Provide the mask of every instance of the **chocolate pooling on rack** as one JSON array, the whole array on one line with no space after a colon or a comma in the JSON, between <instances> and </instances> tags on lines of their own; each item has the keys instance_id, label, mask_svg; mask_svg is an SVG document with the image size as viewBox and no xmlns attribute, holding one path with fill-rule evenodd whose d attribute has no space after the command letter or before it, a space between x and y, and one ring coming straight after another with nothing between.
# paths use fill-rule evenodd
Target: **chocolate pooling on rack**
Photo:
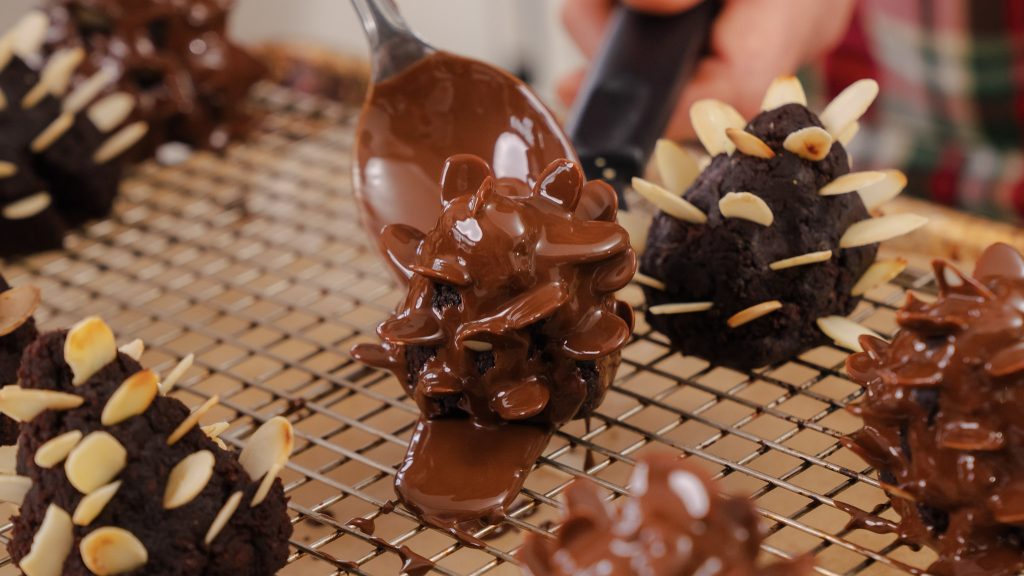
<instances>
[{"instance_id":1,"label":"chocolate pooling on rack","mask_svg":"<svg viewBox=\"0 0 1024 576\"><path fill-rule=\"evenodd\" d=\"M577 480L568 487L565 498L566 508L564 519L553 539L530 533L518 556L528 575L535 576L571 576L577 574L683 576L726 574L733 576L810 576L813 571L810 557L764 565L758 561L764 533L759 516L749 501L720 495L708 475L690 463L667 454L659 454L639 460L630 480L630 495L624 496L618 510L606 500L602 490L590 480Z\"/></svg>"},{"instance_id":2,"label":"chocolate pooling on rack","mask_svg":"<svg viewBox=\"0 0 1024 576\"><path fill-rule=\"evenodd\" d=\"M271 418L254 432L237 458L195 425L195 417L181 401L162 395L157 372L142 369L137 360L117 349L111 329L99 318L88 318L69 330L44 334L25 350L19 383L0 388L0 411L21 423L17 455L0 467L15 473L0 475L0 498L20 505L8 548L15 563L29 576L100 575L159 571L197 573L273 574L286 563L291 529L279 475L293 448L292 426L282 417Z\"/></svg>"},{"instance_id":3,"label":"chocolate pooling on rack","mask_svg":"<svg viewBox=\"0 0 1024 576\"><path fill-rule=\"evenodd\" d=\"M669 337L674 347L717 364L740 369L750 369L785 360L811 347L831 341L860 350L846 319L864 293L900 273L905 262L875 262L878 243L915 230L926 221L910 213L872 218L868 210L900 193L907 179L897 171L852 172L841 136L849 132L877 94L877 84L868 80L854 83L817 116L807 108L802 86L794 77L776 79L764 99L763 111L748 123L734 108L717 100L701 100L690 109L696 133L711 157L706 168L684 149L665 141L657 145L654 159L664 185L637 178L633 188L659 209L647 234L631 232L636 239L645 238L637 283L642 286L648 303L647 318L653 328Z\"/></svg>"},{"instance_id":4,"label":"chocolate pooling on rack","mask_svg":"<svg viewBox=\"0 0 1024 576\"><path fill-rule=\"evenodd\" d=\"M392 370L423 412L408 457L397 477L397 490L403 501L430 523L447 526L482 519L500 520L555 426L591 413L601 402L620 361L620 350L632 334L632 309L613 295L632 279L637 264L626 231L615 222L617 203L614 191L602 182L586 182L579 167L565 159L550 164L533 187L520 180L494 177L485 161L464 154L447 160L441 187L442 214L428 234L402 224L385 227L381 240L393 265L409 279L409 292L393 314L377 328L382 344L356 346L352 356L366 364ZM485 453L488 463L484 470L476 464Z\"/></svg>"},{"instance_id":5,"label":"chocolate pooling on rack","mask_svg":"<svg viewBox=\"0 0 1024 576\"><path fill-rule=\"evenodd\" d=\"M12 288L0 274L0 386L18 383L18 370L24 349L39 335L33 316L40 303L40 292L38 288L28 285ZM18 433L17 423L7 416L0 413L0 446L10 446L16 444Z\"/></svg>"},{"instance_id":6,"label":"chocolate pooling on rack","mask_svg":"<svg viewBox=\"0 0 1024 576\"><path fill-rule=\"evenodd\" d=\"M937 300L930 304L910 295L895 317L900 329L891 343L871 335L860 337L864 352L853 355L846 361L849 374L866 389L861 401L849 409L864 420L864 427L844 442L878 470L880 480L900 518L896 529L904 541L933 548L940 557L928 572L943 575L965 574L1012 575L1024 569L1024 456L1021 451L1024 441L1024 397L1019 393L1024 382L1024 258L1009 245L999 244L991 246L979 260L973 277L964 274L940 260L933 265L940 292Z\"/></svg>"}]
</instances>

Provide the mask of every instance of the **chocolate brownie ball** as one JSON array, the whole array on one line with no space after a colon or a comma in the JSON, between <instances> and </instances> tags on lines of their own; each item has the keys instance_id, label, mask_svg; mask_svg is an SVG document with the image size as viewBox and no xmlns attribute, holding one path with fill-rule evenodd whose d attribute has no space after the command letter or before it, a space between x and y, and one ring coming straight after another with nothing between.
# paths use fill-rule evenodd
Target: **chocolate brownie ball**
<instances>
[{"instance_id":1,"label":"chocolate brownie ball","mask_svg":"<svg viewBox=\"0 0 1024 576\"><path fill-rule=\"evenodd\" d=\"M70 330L44 334L26 350L20 372L20 385L0 389L0 411L22 420L15 476L0 477L8 498L19 486L23 494L8 548L15 563L29 576L108 574L212 575L273 574L286 563L291 530L284 491L278 475L292 448L292 428L284 418L272 418L255 432L239 456L224 449L216 434L220 427L198 428L199 417L216 402L215 398L193 413L181 401L162 395L174 384L170 378L160 383L157 375L114 347L114 336L101 320L91 317Z\"/></svg>"},{"instance_id":2,"label":"chocolate brownie ball","mask_svg":"<svg viewBox=\"0 0 1024 576\"><path fill-rule=\"evenodd\" d=\"M640 264L647 306L646 318L654 329L666 335L677 349L725 366L748 370L784 360L828 340L816 324L823 317L847 315L854 309L863 290L854 288L875 261L879 241L907 231L924 223L914 216L872 220L862 194L873 204L906 181L899 172L850 172L850 161L838 135L854 118L840 115L848 98L836 98L841 112L826 110L820 118L803 104L803 92L793 78L775 83L766 99L766 108L748 123L723 102L703 101L694 105L692 116L699 135L713 157L683 196L638 178L635 188L663 209L653 218ZM679 169L670 157L659 162L663 174ZM865 108L874 94L859 95ZM853 86L855 97L864 88Z\"/></svg>"},{"instance_id":3,"label":"chocolate brownie ball","mask_svg":"<svg viewBox=\"0 0 1024 576\"><path fill-rule=\"evenodd\" d=\"M1021 418L1024 408L1024 258L1008 245L997 244L986 250L971 278L942 261L934 266L941 293L933 303L910 296L896 316L900 329L891 343L869 335L860 338L865 351L848 358L847 369L853 379L864 387L864 396L849 409L864 420L864 427L844 442L879 471L879 478L901 520L895 528L904 541L933 548L940 558L927 571L939 575L979 574L1007 576L1024 571L1024 429Z\"/></svg>"},{"instance_id":4,"label":"chocolate brownie ball","mask_svg":"<svg viewBox=\"0 0 1024 576\"><path fill-rule=\"evenodd\" d=\"M18 383L18 370L24 349L36 339L38 333L33 315L40 302L40 294L37 288L30 286L24 286L14 290L0 274L0 386ZM16 443L18 435L17 422L4 415L0 415L0 445L8 446Z\"/></svg>"}]
</instances>

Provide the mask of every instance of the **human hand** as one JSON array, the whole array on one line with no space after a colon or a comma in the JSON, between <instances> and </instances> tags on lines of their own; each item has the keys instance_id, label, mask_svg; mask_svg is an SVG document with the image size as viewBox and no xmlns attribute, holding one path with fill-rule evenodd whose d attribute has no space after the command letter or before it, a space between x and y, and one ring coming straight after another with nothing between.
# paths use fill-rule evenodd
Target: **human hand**
<instances>
[{"instance_id":1,"label":"human hand","mask_svg":"<svg viewBox=\"0 0 1024 576\"><path fill-rule=\"evenodd\" d=\"M723 0L723 5L711 31L710 52L698 65L694 77L689 80L666 131L666 136L676 139L688 139L694 136L688 112L693 102L705 98L715 98L733 105L748 119L758 111L765 91L775 77L795 74L799 67L833 49L843 37L852 15L855 0ZM614 6L614 0L567 0L563 6L563 21L568 31L589 60L599 49ZM704 0L622 0L623 4L640 11L669 15L692 8ZM559 97L568 104L575 100L586 71L581 69L563 79L559 86Z\"/></svg>"}]
</instances>

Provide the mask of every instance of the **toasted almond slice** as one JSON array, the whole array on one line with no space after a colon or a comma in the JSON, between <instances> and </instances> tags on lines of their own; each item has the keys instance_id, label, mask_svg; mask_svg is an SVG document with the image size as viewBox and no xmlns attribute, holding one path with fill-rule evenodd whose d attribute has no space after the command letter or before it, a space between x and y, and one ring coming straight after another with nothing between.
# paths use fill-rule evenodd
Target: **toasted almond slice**
<instances>
[{"instance_id":1,"label":"toasted almond slice","mask_svg":"<svg viewBox=\"0 0 1024 576\"><path fill-rule=\"evenodd\" d=\"M20 506L22 503L26 494L31 488L33 484L32 480L27 477L15 475L0 475L0 501L7 502Z\"/></svg>"},{"instance_id":2,"label":"toasted almond slice","mask_svg":"<svg viewBox=\"0 0 1024 576\"><path fill-rule=\"evenodd\" d=\"M832 256L832 250L824 250L805 254L772 262L769 266L772 271L777 271L795 267L818 263L826 262L830 260Z\"/></svg>"},{"instance_id":3,"label":"toasted almond slice","mask_svg":"<svg viewBox=\"0 0 1024 576\"><path fill-rule=\"evenodd\" d=\"M216 395L210 398L188 416L169 436L167 440L167 445L172 446L186 434L190 430L197 425L203 415L219 402L219 396Z\"/></svg>"},{"instance_id":4,"label":"toasted almond slice","mask_svg":"<svg viewBox=\"0 0 1024 576\"><path fill-rule=\"evenodd\" d=\"M100 93L117 80L118 74L116 67L112 66L105 66L97 72L80 84L64 99L63 106L63 111L72 113L76 113L82 110L100 94Z\"/></svg>"},{"instance_id":5,"label":"toasted almond slice","mask_svg":"<svg viewBox=\"0 0 1024 576\"><path fill-rule=\"evenodd\" d=\"M105 405L101 415L101 423L105 426L112 426L137 415L144 413L149 407L158 393L158 376L151 370L142 370L127 378L109 398Z\"/></svg>"},{"instance_id":6,"label":"toasted almond slice","mask_svg":"<svg viewBox=\"0 0 1024 576\"><path fill-rule=\"evenodd\" d=\"M5 219L10 220L22 220L34 217L50 207L52 203L52 196L47 192L39 192L30 196L6 205L0 212Z\"/></svg>"},{"instance_id":7,"label":"toasted almond slice","mask_svg":"<svg viewBox=\"0 0 1024 576\"><path fill-rule=\"evenodd\" d=\"M765 226L771 226L774 220L774 215L770 208L764 200L758 196L747 192L729 192L719 200L719 208L723 217L747 220Z\"/></svg>"},{"instance_id":8,"label":"toasted almond slice","mask_svg":"<svg viewBox=\"0 0 1024 576\"><path fill-rule=\"evenodd\" d=\"M110 576L136 570L144 566L148 561L148 553L144 545L130 532L121 528L112 526L107 526L97 529L88 534L80 541L80 553L84 564L90 571L98 576Z\"/></svg>"},{"instance_id":9,"label":"toasted almond slice","mask_svg":"<svg viewBox=\"0 0 1024 576\"><path fill-rule=\"evenodd\" d=\"M200 427L201 429L209 438L213 439L217 438L226 430L230 427L230 422L223 421Z\"/></svg>"},{"instance_id":10,"label":"toasted almond slice","mask_svg":"<svg viewBox=\"0 0 1024 576\"><path fill-rule=\"evenodd\" d=\"M734 329L769 314L782 308L782 304L779 300L775 300L760 303L740 311L730 317L727 321L728 326Z\"/></svg>"},{"instance_id":11,"label":"toasted almond slice","mask_svg":"<svg viewBox=\"0 0 1024 576\"><path fill-rule=\"evenodd\" d=\"M37 287L29 285L23 285L8 290L0 294L0 337L9 335L24 325L33 316L41 301L41 292Z\"/></svg>"},{"instance_id":12,"label":"toasted almond slice","mask_svg":"<svg viewBox=\"0 0 1024 576\"><path fill-rule=\"evenodd\" d=\"M650 306L647 310L654 315L662 315L683 314L701 312L709 310L713 307L713 302L693 302L691 303L673 303Z\"/></svg>"},{"instance_id":13,"label":"toasted almond slice","mask_svg":"<svg viewBox=\"0 0 1024 576\"><path fill-rule=\"evenodd\" d=\"M52 438L40 446L37 450L34 456L34 462L41 468L47 469L52 468L64 461L72 450L81 440L83 436L82 432L78 430L72 430Z\"/></svg>"},{"instance_id":14,"label":"toasted almond slice","mask_svg":"<svg viewBox=\"0 0 1024 576\"><path fill-rule=\"evenodd\" d=\"M6 110L7 106L7 99L5 95L0 91L0 111ZM4 66L0 64L0 70L1 72ZM0 61L2 61L2 55L0 55Z\"/></svg>"},{"instance_id":15,"label":"toasted almond slice","mask_svg":"<svg viewBox=\"0 0 1024 576\"><path fill-rule=\"evenodd\" d=\"M232 449L219 437L214 437L210 439L222 450L226 451L230 451Z\"/></svg>"},{"instance_id":16,"label":"toasted almond slice","mask_svg":"<svg viewBox=\"0 0 1024 576\"><path fill-rule=\"evenodd\" d=\"M262 503L268 494L280 472L283 466L279 464L274 464L264 476L257 490L254 494L250 507L255 507Z\"/></svg>"},{"instance_id":17,"label":"toasted almond slice","mask_svg":"<svg viewBox=\"0 0 1024 576\"><path fill-rule=\"evenodd\" d=\"M661 281L642 273L638 272L634 275L633 281L638 284L652 288L661 291L665 291L667 287L664 282Z\"/></svg>"},{"instance_id":18,"label":"toasted almond slice","mask_svg":"<svg viewBox=\"0 0 1024 576\"><path fill-rule=\"evenodd\" d=\"M239 462L247 472L254 480L262 477L275 465L283 467L288 461L294 446L294 436L291 423L285 418L278 416L269 420L257 429L248 440L239 457Z\"/></svg>"},{"instance_id":19,"label":"toasted almond slice","mask_svg":"<svg viewBox=\"0 0 1024 576\"><path fill-rule=\"evenodd\" d=\"M844 128L840 130L835 139L840 142L844 146L848 146L859 132L860 128L860 123L856 121L849 124Z\"/></svg>"},{"instance_id":20,"label":"toasted almond slice","mask_svg":"<svg viewBox=\"0 0 1024 576\"><path fill-rule=\"evenodd\" d=\"M765 94L761 106L761 111L769 111L787 104L794 103L806 106L807 102L806 96L802 85L799 79L795 76L782 76L773 80Z\"/></svg>"},{"instance_id":21,"label":"toasted almond slice","mask_svg":"<svg viewBox=\"0 0 1024 576\"><path fill-rule=\"evenodd\" d=\"M15 385L7 385L0 389L0 412L19 422L25 422L30 421L45 410L68 410L81 406L85 399L77 395L49 390L35 389L25 389Z\"/></svg>"},{"instance_id":22,"label":"toasted almond slice","mask_svg":"<svg viewBox=\"0 0 1024 576\"><path fill-rule=\"evenodd\" d=\"M197 497L206 486L212 476L215 460L213 453L207 450L202 450L191 454L180 461L171 471L169 475L163 499L163 508L168 509L174 509L186 505Z\"/></svg>"},{"instance_id":23,"label":"toasted almond slice","mask_svg":"<svg viewBox=\"0 0 1024 576\"><path fill-rule=\"evenodd\" d=\"M194 354L189 354L184 358L175 366L164 380L160 384L160 394L167 395L190 368L193 364L194 360Z\"/></svg>"},{"instance_id":24,"label":"toasted almond slice","mask_svg":"<svg viewBox=\"0 0 1024 576\"><path fill-rule=\"evenodd\" d=\"M243 492L239 491L231 495L214 518L206 534L204 541L207 546L211 544L226 526L228 522L236 511L240 504L243 497Z\"/></svg>"},{"instance_id":25,"label":"toasted almond slice","mask_svg":"<svg viewBox=\"0 0 1024 576\"><path fill-rule=\"evenodd\" d=\"M100 487L86 495L81 499L72 516L72 520L75 525L82 526L88 526L100 515L105 507L112 499L115 496L121 485L121 481L119 480Z\"/></svg>"},{"instance_id":26,"label":"toasted almond slice","mask_svg":"<svg viewBox=\"0 0 1024 576\"><path fill-rule=\"evenodd\" d=\"M17 445L11 445L9 446L0 446L0 474L4 474L8 475L17 473Z\"/></svg>"},{"instance_id":27,"label":"toasted almond slice","mask_svg":"<svg viewBox=\"0 0 1024 576\"><path fill-rule=\"evenodd\" d=\"M898 214L863 220L851 225L840 239L840 248L854 248L884 241L909 233L927 224L928 219L922 216L911 214Z\"/></svg>"},{"instance_id":28,"label":"toasted almond slice","mask_svg":"<svg viewBox=\"0 0 1024 576\"><path fill-rule=\"evenodd\" d=\"M134 97L126 92L116 92L106 96L89 107L87 111L87 117L101 132L108 133L125 121L134 109L136 102Z\"/></svg>"},{"instance_id":29,"label":"toasted almond slice","mask_svg":"<svg viewBox=\"0 0 1024 576\"><path fill-rule=\"evenodd\" d=\"M71 328L66 338L64 351L65 359L69 365L74 376L72 383L76 386L83 384L104 367L113 362L117 356L117 347L113 332L103 320L94 316L83 320Z\"/></svg>"},{"instance_id":30,"label":"toasted almond slice","mask_svg":"<svg viewBox=\"0 0 1024 576\"><path fill-rule=\"evenodd\" d=\"M870 266L855 284L851 290L852 296L861 296L874 288L890 281L898 276L907 266L907 260L899 258L894 260L883 260L877 261Z\"/></svg>"},{"instance_id":31,"label":"toasted almond slice","mask_svg":"<svg viewBox=\"0 0 1024 576\"><path fill-rule=\"evenodd\" d=\"M831 150L833 138L827 131L819 127L812 126L800 129L789 134L784 141L783 146L786 150L802 158L813 161L820 161L827 157Z\"/></svg>"},{"instance_id":32,"label":"toasted almond slice","mask_svg":"<svg viewBox=\"0 0 1024 576\"><path fill-rule=\"evenodd\" d=\"M867 110L878 95L879 87L876 81L869 79L862 79L850 85L832 100L820 115L820 120L827 130L835 136L850 124L858 120Z\"/></svg>"},{"instance_id":33,"label":"toasted almond slice","mask_svg":"<svg viewBox=\"0 0 1024 576\"><path fill-rule=\"evenodd\" d=\"M141 359L141 357L145 350L145 345L142 339L136 339L124 345L119 348L119 352L120 352L128 356L137 362Z\"/></svg>"},{"instance_id":34,"label":"toasted almond slice","mask_svg":"<svg viewBox=\"0 0 1024 576\"><path fill-rule=\"evenodd\" d=\"M96 151L93 156L94 162L99 165L105 164L119 156L133 146L145 136L148 131L148 124L143 121L137 121L123 128L105 141Z\"/></svg>"},{"instance_id":35,"label":"toasted almond slice","mask_svg":"<svg viewBox=\"0 0 1024 576\"><path fill-rule=\"evenodd\" d=\"M863 172L852 172L839 177L829 183L818 191L820 196L832 196L854 192L880 182L886 178L886 174L879 171L865 171Z\"/></svg>"},{"instance_id":36,"label":"toasted almond slice","mask_svg":"<svg viewBox=\"0 0 1024 576\"><path fill-rule=\"evenodd\" d=\"M23 60L31 59L40 55L43 44L50 25L50 19L43 11L34 10L21 18L9 33L12 52Z\"/></svg>"},{"instance_id":37,"label":"toasted almond slice","mask_svg":"<svg viewBox=\"0 0 1024 576\"><path fill-rule=\"evenodd\" d=\"M876 332L842 316L829 316L820 318L816 321L818 328L838 346L856 352L862 352L863 349L859 342L859 337L865 334L881 338Z\"/></svg>"},{"instance_id":38,"label":"toasted almond slice","mask_svg":"<svg viewBox=\"0 0 1024 576\"><path fill-rule=\"evenodd\" d=\"M870 211L891 200L900 194L907 185L907 176L898 170L891 169L881 171L884 177L880 180L857 191L866 208Z\"/></svg>"},{"instance_id":39,"label":"toasted almond slice","mask_svg":"<svg viewBox=\"0 0 1024 576\"><path fill-rule=\"evenodd\" d=\"M0 179L7 178L11 177L17 174L18 170L17 165L11 162L4 161L0 161ZM0 111L4 108L0 106Z\"/></svg>"},{"instance_id":40,"label":"toasted almond slice","mask_svg":"<svg viewBox=\"0 0 1024 576\"><path fill-rule=\"evenodd\" d=\"M668 139L659 139L656 145L654 153L655 164L664 187L671 193L680 196L694 182L701 171L696 157L678 144Z\"/></svg>"},{"instance_id":41,"label":"toasted almond slice","mask_svg":"<svg viewBox=\"0 0 1024 576\"><path fill-rule=\"evenodd\" d=\"M55 504L50 504L47 509L42 522L34 536L29 553L22 558L17 565L26 576L61 576L63 572L63 566L73 547L74 541L73 527L71 519L67 512Z\"/></svg>"},{"instance_id":42,"label":"toasted almond slice","mask_svg":"<svg viewBox=\"0 0 1024 576\"><path fill-rule=\"evenodd\" d=\"M81 440L70 452L64 464L65 473L70 483L81 493L87 494L114 480L127 463L127 452L117 439L105 431L94 431Z\"/></svg>"},{"instance_id":43,"label":"toasted almond slice","mask_svg":"<svg viewBox=\"0 0 1024 576\"><path fill-rule=\"evenodd\" d=\"M80 47L62 49L55 53L48 61L41 73L37 83L23 98L21 104L23 109L30 109L34 107L48 95L63 96L66 92L74 71L85 57L85 50Z\"/></svg>"},{"instance_id":44,"label":"toasted almond slice","mask_svg":"<svg viewBox=\"0 0 1024 576\"><path fill-rule=\"evenodd\" d=\"M736 128L726 128L726 135L734 145L738 151L746 155L764 159L769 159L775 156L774 151L764 142L756 136L742 129Z\"/></svg>"},{"instance_id":45,"label":"toasted almond slice","mask_svg":"<svg viewBox=\"0 0 1024 576\"><path fill-rule=\"evenodd\" d=\"M695 206L681 197L672 194L664 188L641 178L634 177L632 181L633 188L653 204L667 214L682 221L695 224L704 224L707 220L707 216Z\"/></svg>"},{"instance_id":46,"label":"toasted almond slice","mask_svg":"<svg viewBox=\"0 0 1024 576\"><path fill-rule=\"evenodd\" d=\"M626 211L620 210L617 214L616 218L618 223L628 232L631 246L637 253L643 253L646 245L650 222L650 216L642 214L640 211Z\"/></svg>"},{"instance_id":47,"label":"toasted almond slice","mask_svg":"<svg viewBox=\"0 0 1024 576\"><path fill-rule=\"evenodd\" d=\"M736 109L721 101L710 99L704 99L694 103L690 109L690 116L691 122L700 141L711 156L715 156L723 153L731 154L735 149L734 144L730 141L725 132L727 128L743 128L746 122Z\"/></svg>"},{"instance_id":48,"label":"toasted almond slice","mask_svg":"<svg viewBox=\"0 0 1024 576\"><path fill-rule=\"evenodd\" d=\"M71 128L74 122L74 115L63 113L34 138L29 147L33 153L41 153L47 149Z\"/></svg>"},{"instance_id":49,"label":"toasted almond slice","mask_svg":"<svg viewBox=\"0 0 1024 576\"><path fill-rule=\"evenodd\" d=\"M493 350L493 345L487 342L472 340L464 340L464 346L468 349L472 351L479 352L487 352Z\"/></svg>"}]
</instances>

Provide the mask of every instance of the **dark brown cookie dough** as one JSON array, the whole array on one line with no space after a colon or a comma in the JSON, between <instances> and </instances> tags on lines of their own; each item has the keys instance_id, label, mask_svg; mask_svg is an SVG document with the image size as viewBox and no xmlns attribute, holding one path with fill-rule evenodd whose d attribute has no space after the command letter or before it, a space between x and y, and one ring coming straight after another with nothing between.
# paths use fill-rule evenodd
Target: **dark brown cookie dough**
<instances>
[{"instance_id":1,"label":"dark brown cookie dough","mask_svg":"<svg viewBox=\"0 0 1024 576\"><path fill-rule=\"evenodd\" d=\"M18 370L24 349L35 340L38 334L33 314L39 303L39 292L37 288L25 286L15 291L0 274L0 386L18 383ZM5 415L0 414L0 445L12 445L16 443L18 435L18 427L16 422Z\"/></svg>"}]
</instances>

